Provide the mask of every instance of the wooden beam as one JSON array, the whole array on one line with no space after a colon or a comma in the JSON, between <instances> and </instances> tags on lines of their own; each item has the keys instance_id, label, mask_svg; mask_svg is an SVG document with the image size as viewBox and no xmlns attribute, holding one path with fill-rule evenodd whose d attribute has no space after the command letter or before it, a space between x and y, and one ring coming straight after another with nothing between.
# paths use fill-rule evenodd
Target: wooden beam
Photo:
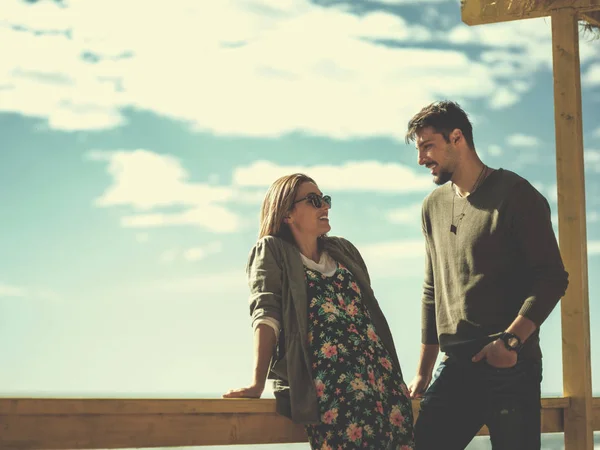
<instances>
[{"instance_id":1,"label":"wooden beam","mask_svg":"<svg viewBox=\"0 0 600 450\"><path fill-rule=\"evenodd\" d=\"M304 428L276 414L274 400L226 400L80 399L0 399L0 449L5 450L45 450L173 447L192 446L307 442ZM542 432L562 432L564 411L571 404L567 398L542 399ZM600 430L600 399L597 399L597 421L594 425ZM418 411L418 401L413 401L413 410ZM487 429L483 428L479 434L487 434Z\"/></svg>"},{"instance_id":2,"label":"wooden beam","mask_svg":"<svg viewBox=\"0 0 600 450\"><path fill-rule=\"evenodd\" d=\"M30 398L0 398L0 416L9 416L77 415L81 416L94 415L100 415L183 414L214 414L275 413L275 401L268 399L257 400L253 399L78 399Z\"/></svg>"},{"instance_id":3,"label":"wooden beam","mask_svg":"<svg viewBox=\"0 0 600 450\"><path fill-rule=\"evenodd\" d=\"M579 13L600 10L600 0L486 0L462 0L461 5L461 13L463 22L468 25L476 25L494 23L550 16L553 11L564 9L571 9L575 10Z\"/></svg>"},{"instance_id":4,"label":"wooden beam","mask_svg":"<svg viewBox=\"0 0 600 450\"><path fill-rule=\"evenodd\" d=\"M565 410L565 450L593 450L593 429L590 331L588 280L584 161L583 154L582 104L581 93L578 16L575 10L562 10L552 13L552 36L557 176L559 231L560 248L569 276L569 287L561 303L563 374L564 395L571 398L571 407Z\"/></svg>"},{"instance_id":5,"label":"wooden beam","mask_svg":"<svg viewBox=\"0 0 600 450\"><path fill-rule=\"evenodd\" d=\"M154 447L165 447L303 442L307 441L304 428L275 413L275 400L253 400L247 399L225 400L85 399L0 399L0 446L1 450L60 449L98 449Z\"/></svg>"},{"instance_id":6,"label":"wooden beam","mask_svg":"<svg viewBox=\"0 0 600 450\"><path fill-rule=\"evenodd\" d=\"M597 27L600 27L600 12L592 12L588 13L580 13L580 19L588 23Z\"/></svg>"}]
</instances>

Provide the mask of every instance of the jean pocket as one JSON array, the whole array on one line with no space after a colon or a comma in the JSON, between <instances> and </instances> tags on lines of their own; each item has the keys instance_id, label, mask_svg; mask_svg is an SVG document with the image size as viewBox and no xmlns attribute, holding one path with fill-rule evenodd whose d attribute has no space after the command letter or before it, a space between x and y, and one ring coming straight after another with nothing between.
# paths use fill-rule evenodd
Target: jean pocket
<instances>
[{"instance_id":1,"label":"jean pocket","mask_svg":"<svg viewBox=\"0 0 600 450\"><path fill-rule=\"evenodd\" d=\"M536 371L535 368L525 362L519 361L514 366L505 368L497 368L486 363L486 366L483 372L486 379L494 386L501 389L512 386L516 389L518 386L522 386L524 389L528 389L535 384L540 382L539 372Z\"/></svg>"}]
</instances>

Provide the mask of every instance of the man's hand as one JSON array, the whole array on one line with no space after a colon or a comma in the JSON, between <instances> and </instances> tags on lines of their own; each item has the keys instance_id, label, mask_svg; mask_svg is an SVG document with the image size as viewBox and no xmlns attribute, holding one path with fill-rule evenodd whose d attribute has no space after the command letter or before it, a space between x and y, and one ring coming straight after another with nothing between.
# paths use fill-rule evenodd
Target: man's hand
<instances>
[{"instance_id":1,"label":"man's hand","mask_svg":"<svg viewBox=\"0 0 600 450\"><path fill-rule=\"evenodd\" d=\"M518 357L517 352L513 351L507 349L503 341L498 339L488 344L478 353L472 358L472 362L478 362L486 358L488 364L496 368L509 368L514 366L517 362Z\"/></svg>"},{"instance_id":2,"label":"man's hand","mask_svg":"<svg viewBox=\"0 0 600 450\"><path fill-rule=\"evenodd\" d=\"M412 399L421 398L424 392L425 392L431 381L431 376L427 377L420 375L416 375L407 387L408 387L409 392Z\"/></svg>"},{"instance_id":3,"label":"man's hand","mask_svg":"<svg viewBox=\"0 0 600 450\"><path fill-rule=\"evenodd\" d=\"M264 390L264 386L254 384L246 388L233 389L224 394L222 398L260 398Z\"/></svg>"},{"instance_id":4,"label":"man's hand","mask_svg":"<svg viewBox=\"0 0 600 450\"><path fill-rule=\"evenodd\" d=\"M421 348L419 360L417 367L417 374L407 387L412 399L421 398L431 382L433 370L439 351L439 344L421 344Z\"/></svg>"}]
</instances>

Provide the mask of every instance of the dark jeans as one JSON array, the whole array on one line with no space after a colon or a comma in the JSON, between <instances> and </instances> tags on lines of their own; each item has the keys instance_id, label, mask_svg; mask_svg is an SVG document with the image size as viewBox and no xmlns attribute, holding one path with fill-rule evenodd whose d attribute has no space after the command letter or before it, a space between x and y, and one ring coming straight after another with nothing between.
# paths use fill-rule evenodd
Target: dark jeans
<instances>
[{"instance_id":1,"label":"dark jeans","mask_svg":"<svg viewBox=\"0 0 600 450\"><path fill-rule=\"evenodd\" d=\"M496 369L485 362L475 363L450 357L438 367L433 382L422 398L418 419L415 425L415 450L463 450L484 424L488 427L493 450L539 450L541 434L541 413L540 388L542 376L541 362L527 360L519 361L514 367L505 369Z\"/></svg>"}]
</instances>

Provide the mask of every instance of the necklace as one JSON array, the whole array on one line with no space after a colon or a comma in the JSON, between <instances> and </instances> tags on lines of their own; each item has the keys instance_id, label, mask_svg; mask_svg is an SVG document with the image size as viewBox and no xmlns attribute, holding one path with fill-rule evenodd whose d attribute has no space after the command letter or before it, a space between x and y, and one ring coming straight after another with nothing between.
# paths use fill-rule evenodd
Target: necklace
<instances>
[{"instance_id":1,"label":"necklace","mask_svg":"<svg viewBox=\"0 0 600 450\"><path fill-rule=\"evenodd\" d=\"M457 235L457 227L460 222L463 218L465 214L466 206L470 203L467 199L460 214L456 217L457 221L456 224L454 223L455 217L454 213L455 201L457 194L454 188L454 184L452 184L453 191L452 204L452 217L451 221L450 232ZM470 192L472 194L476 191L487 173L487 165L484 164Z\"/></svg>"}]
</instances>

